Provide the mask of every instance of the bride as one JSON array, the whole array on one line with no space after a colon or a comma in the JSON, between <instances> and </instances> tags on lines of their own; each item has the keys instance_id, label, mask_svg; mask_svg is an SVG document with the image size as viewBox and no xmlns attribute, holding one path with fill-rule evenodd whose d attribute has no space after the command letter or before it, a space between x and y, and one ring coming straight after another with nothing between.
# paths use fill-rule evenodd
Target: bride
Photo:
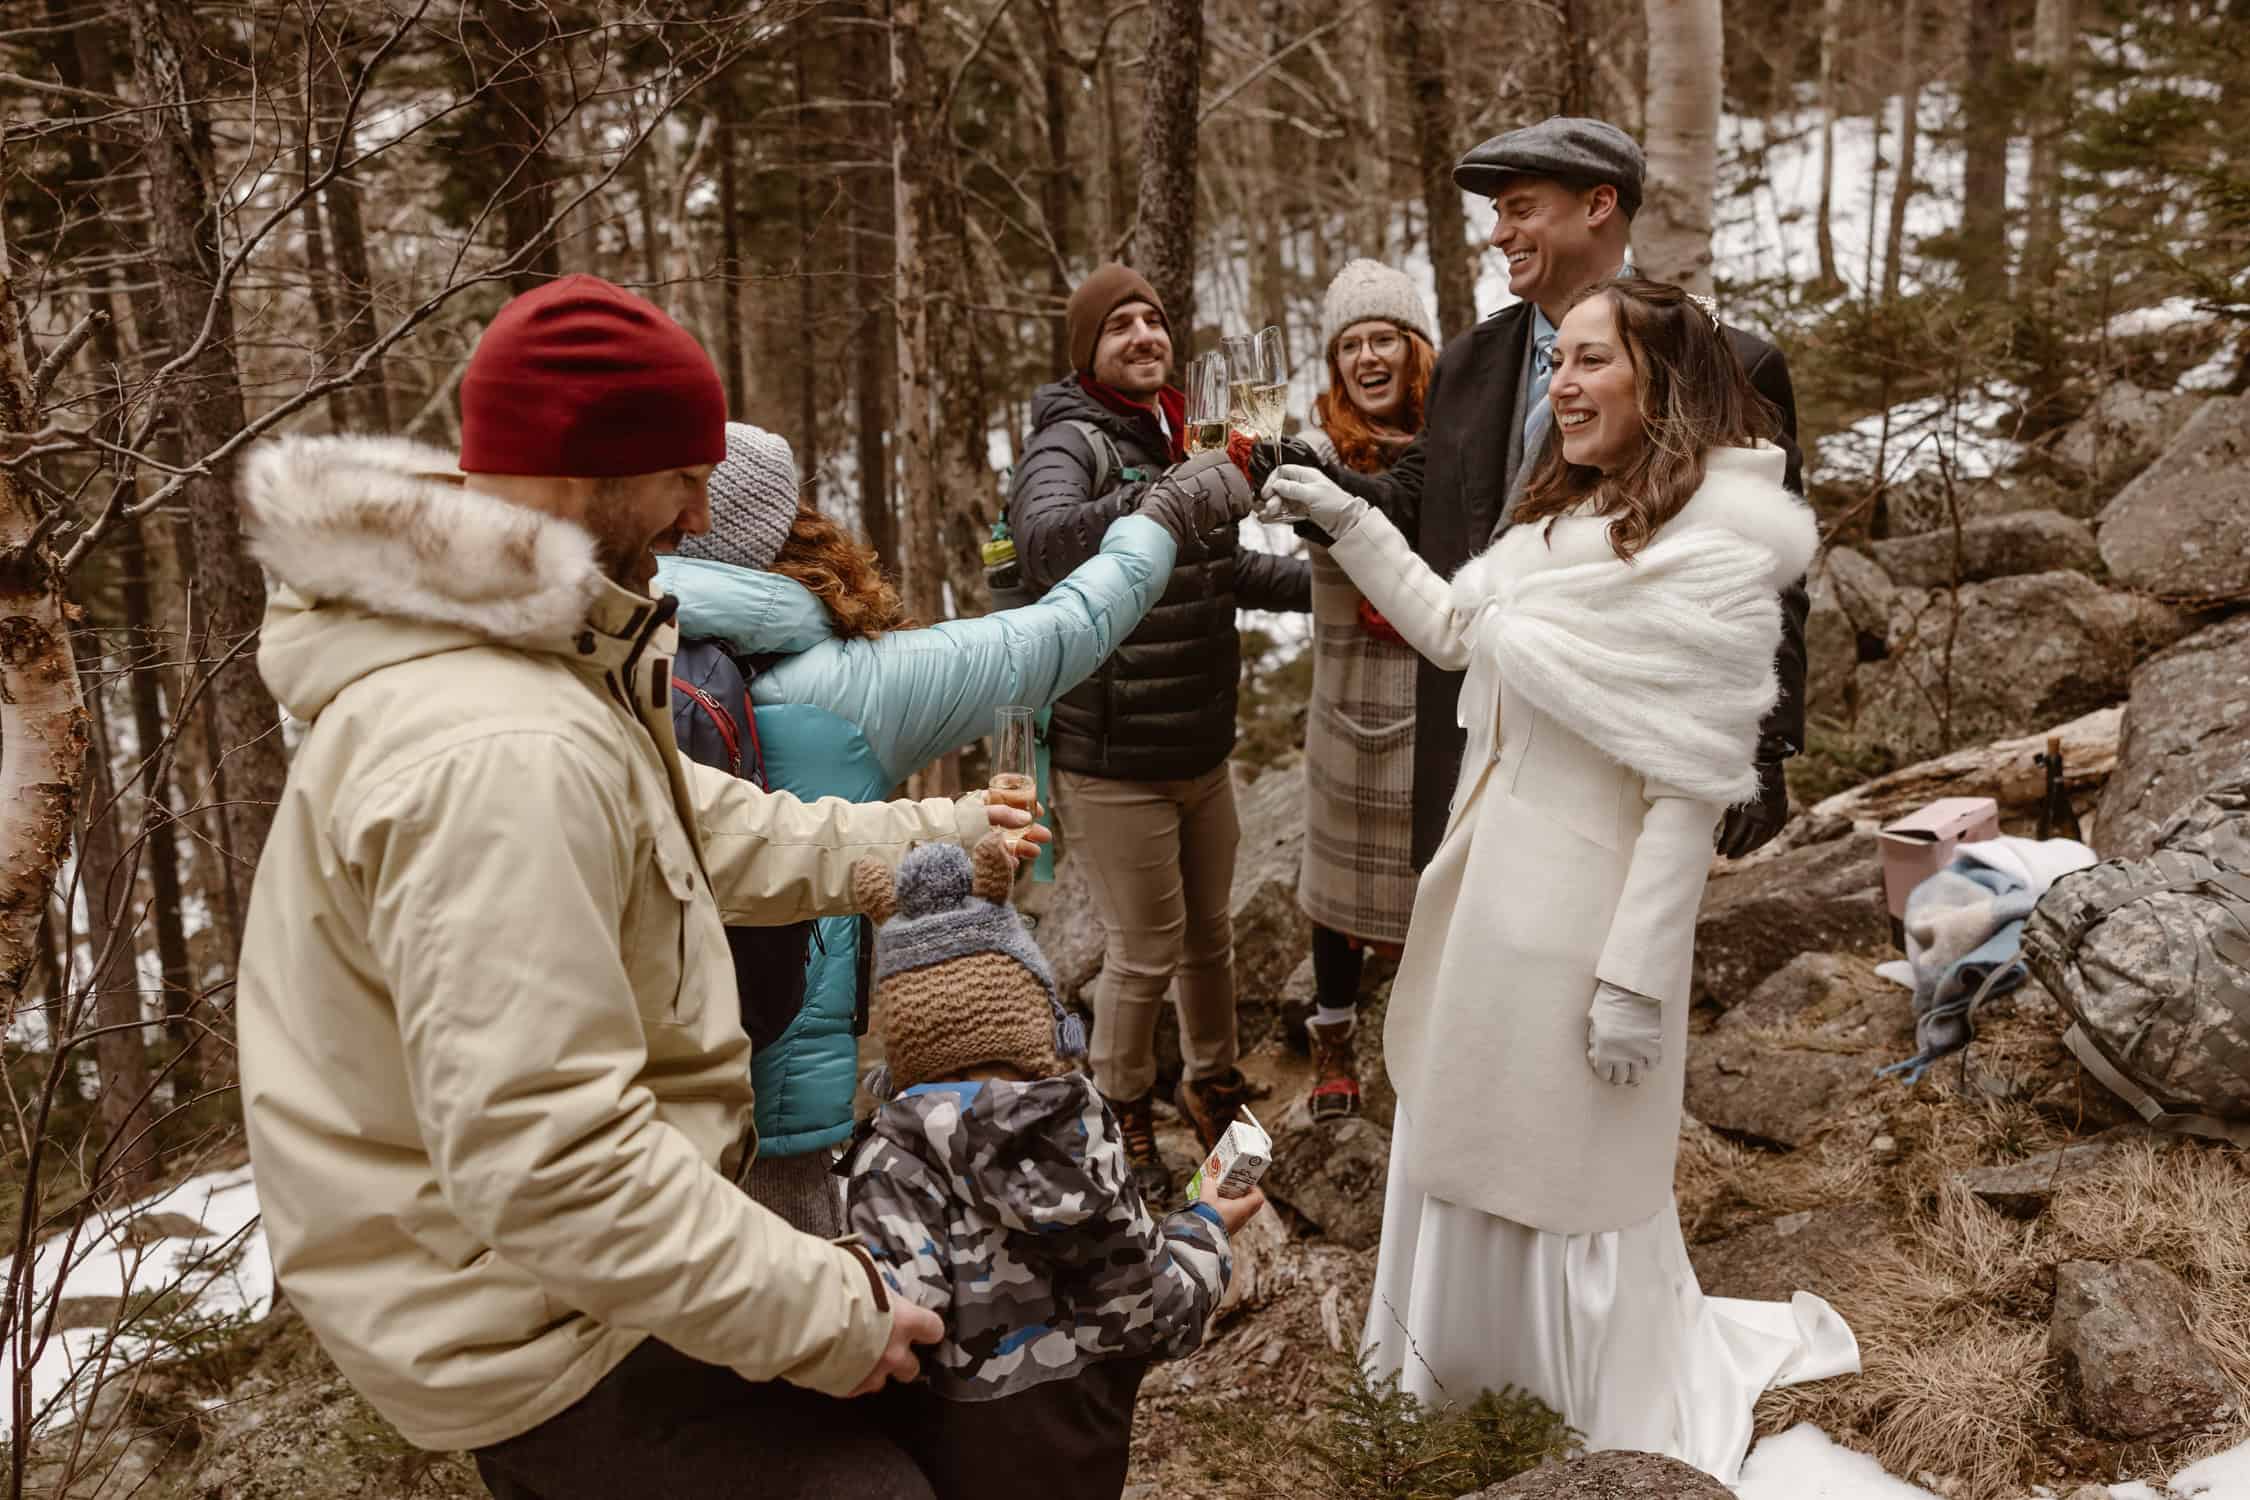
<instances>
[{"instance_id":1,"label":"bride","mask_svg":"<svg viewBox=\"0 0 2250 1500\"><path fill-rule=\"evenodd\" d=\"M1387 518L1310 468L1283 466L1267 482L1268 519L1307 519L1335 538L1331 556L1411 645L1442 667L1467 672L1460 708L1469 739L1445 837L1422 877L1383 1039L1398 1104L1379 1258L1363 1344L1374 1369L1424 1400L1462 1403L1509 1384L1543 1398L1596 1448L1668 1454L1733 1483L1752 1437L1752 1407L1763 1388L1857 1371L1856 1340L1827 1302L1800 1291L1788 1305L1704 1298L1685 1250L1672 1187L1681 1116L1694 924L1723 810L1754 795L1758 723L1774 699L1780 589L1803 576L1818 540L1809 509L1785 488L1772 411L1756 393L1707 308L1672 285L1623 277L1592 288L1561 322L1549 397L1554 433L1499 540L1448 583L1430 571Z\"/></svg>"}]
</instances>

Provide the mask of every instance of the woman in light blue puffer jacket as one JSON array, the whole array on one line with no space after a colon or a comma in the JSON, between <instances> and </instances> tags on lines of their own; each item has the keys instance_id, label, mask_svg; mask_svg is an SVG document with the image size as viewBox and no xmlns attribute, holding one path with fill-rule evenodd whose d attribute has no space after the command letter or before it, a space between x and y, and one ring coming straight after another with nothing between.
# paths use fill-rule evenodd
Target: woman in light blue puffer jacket
<instances>
[{"instance_id":1,"label":"woman in light blue puffer jacket","mask_svg":"<svg viewBox=\"0 0 2250 1500\"><path fill-rule=\"evenodd\" d=\"M711 478L711 530L660 561L658 590L678 597L682 650L675 663L674 717L683 754L752 775L761 759L766 785L804 798L881 799L916 769L987 734L1001 705L1045 706L1092 673L1164 593L1180 543L1245 512L1250 492L1232 465L1192 461L1107 529L1100 550L1033 606L914 629L868 550L827 517L797 507L797 472L785 441L745 424L728 425L728 456ZM823 918L815 924L802 1004L773 1043L756 1049L752 1066L760 1149L748 1183L753 1196L809 1233L840 1234L840 1206L827 1176L834 1148L849 1138L858 1068L855 1026L861 996L859 918ZM737 961L746 1015L769 1003L776 978ZM736 723L732 747L709 710L730 721L740 716L746 678L750 723Z\"/></svg>"}]
</instances>

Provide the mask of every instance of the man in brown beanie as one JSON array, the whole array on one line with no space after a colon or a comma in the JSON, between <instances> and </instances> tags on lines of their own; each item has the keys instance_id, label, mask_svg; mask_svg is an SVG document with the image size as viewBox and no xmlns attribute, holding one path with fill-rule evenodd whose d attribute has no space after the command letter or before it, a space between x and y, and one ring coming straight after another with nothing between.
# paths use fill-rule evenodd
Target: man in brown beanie
<instances>
[{"instance_id":1,"label":"man in brown beanie","mask_svg":"<svg viewBox=\"0 0 2250 1500\"><path fill-rule=\"evenodd\" d=\"M1235 739L1240 665L1237 608L1303 611L1311 606L1306 560L1239 548L1229 533L1216 539L1199 560L1181 559L1162 598L1101 670L1055 704L1049 735L1059 811L1074 857L1085 860L1106 934L1105 962L1096 986L1091 1070L1117 1116L1144 1196L1168 1198L1173 1175L1158 1152L1153 1129L1154 1036L1166 990L1175 982L1186 1074L1174 1098L1208 1149L1247 1096L1236 1061L1230 893L1239 830L1228 761ZM1119 264L1093 271L1069 299L1067 325L1074 372L1033 395L1033 428L1017 470L1007 515L1024 573L1034 592L1043 592L1094 553L1109 522L1133 509L1150 480L1185 456L1185 397L1168 382L1173 350L1163 305L1144 277Z\"/></svg>"},{"instance_id":2,"label":"man in brown beanie","mask_svg":"<svg viewBox=\"0 0 2250 1500\"><path fill-rule=\"evenodd\" d=\"M577 275L511 301L485 331L464 380L460 458L399 439L291 438L245 461L242 500L254 551L279 584L265 616L258 663L277 698L305 728L253 887L237 990L242 1098L264 1220L281 1288L350 1381L416 1445L470 1451L496 1496L584 1500L662 1489L669 1496L929 1496L921 1476L845 1397L913 1376L938 1320L890 1295L863 1254L794 1232L735 1186L754 1153L748 1056L724 925L851 911L850 867L862 855L895 862L915 840L975 841L996 825L1033 836L1017 809L943 801L807 805L680 759L669 716L674 601L649 598L650 544L706 529L708 475L724 451L725 403L712 365L689 335L648 301Z\"/></svg>"}]
</instances>

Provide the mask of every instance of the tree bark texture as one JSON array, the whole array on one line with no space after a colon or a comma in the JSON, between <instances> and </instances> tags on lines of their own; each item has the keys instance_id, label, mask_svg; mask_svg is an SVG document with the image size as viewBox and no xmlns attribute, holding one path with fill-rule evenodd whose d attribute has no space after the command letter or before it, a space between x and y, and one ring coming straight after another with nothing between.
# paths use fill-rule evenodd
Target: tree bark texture
<instances>
[{"instance_id":1,"label":"tree bark texture","mask_svg":"<svg viewBox=\"0 0 2250 1500\"><path fill-rule=\"evenodd\" d=\"M1204 29L1203 0L1154 0L1149 9L1149 34L1145 72L1134 263L1162 299L1178 359L1186 355L1195 322L1194 290L1198 123Z\"/></svg>"},{"instance_id":2,"label":"tree bark texture","mask_svg":"<svg viewBox=\"0 0 2250 1500\"><path fill-rule=\"evenodd\" d=\"M92 959L86 987L92 1004L72 1006L81 1026L90 1019L98 1034L92 1039L98 1072L96 1099L103 1130L103 1157L110 1183L127 1195L138 1191L152 1176L157 1161L148 1100L151 1080L146 1023L135 960L135 861L125 852L113 779L114 752L99 691L100 648L85 631L79 655L81 687L95 732L90 735L77 877L88 915L87 943Z\"/></svg>"},{"instance_id":3,"label":"tree bark texture","mask_svg":"<svg viewBox=\"0 0 2250 1500\"><path fill-rule=\"evenodd\" d=\"M851 196L847 264L852 303L857 312L852 335L852 376L860 525L888 574L895 580L901 576L902 561L892 494L893 456L886 446L892 385L889 363L896 335L890 319L892 266L887 254L891 232L892 184L887 175L861 170L847 179ZM847 26L848 76L861 81L859 98L869 106L886 95L888 66L874 25ZM866 107L852 111L857 157L865 161L887 154L889 121L882 110ZM881 15L874 0L863 0L862 13L870 22Z\"/></svg>"},{"instance_id":4,"label":"tree bark texture","mask_svg":"<svg viewBox=\"0 0 2250 1500\"><path fill-rule=\"evenodd\" d=\"M1461 193L1452 180L1452 166L1459 149L1442 39L1433 22L1443 19L1420 4L1400 4L1391 11L1389 32L1393 53L1408 83L1415 151L1427 219L1427 232L1436 284L1440 333L1446 340L1461 334L1476 321L1473 263L1477 251L1470 246Z\"/></svg>"},{"instance_id":5,"label":"tree bark texture","mask_svg":"<svg viewBox=\"0 0 2250 1500\"><path fill-rule=\"evenodd\" d=\"M235 358L230 297L220 290L217 221L223 195L214 175L203 45L194 7L171 0L133 0L130 11L145 130L151 245L160 302L178 357L203 338L167 398L175 402L183 452L192 461L216 449L243 427L246 415ZM246 647L222 670L218 662L258 631L266 599L262 573L244 543L230 474L207 474L186 486L185 503L195 557L196 658L215 674L208 692L225 766L222 852L237 887L245 886L259 854L288 770L276 706L255 668L254 651ZM229 931L228 956L240 947L238 921Z\"/></svg>"},{"instance_id":6,"label":"tree bark texture","mask_svg":"<svg viewBox=\"0 0 2250 1500\"><path fill-rule=\"evenodd\" d=\"M502 207L502 229L508 251L519 258L508 279L511 290L520 294L560 275L560 251L548 226L554 212L555 171L545 141L552 122L544 82L538 70L539 50L547 38L550 11L537 0L479 0L491 50L488 117L505 147L503 155L509 177Z\"/></svg>"},{"instance_id":7,"label":"tree bark texture","mask_svg":"<svg viewBox=\"0 0 2250 1500\"><path fill-rule=\"evenodd\" d=\"M2038 0L2035 16L2032 62L2037 74L2031 144L2029 215L2023 270L2026 281L2040 291L2051 289L2059 267L2064 189L2061 146L2069 123L2076 41L2076 0Z\"/></svg>"},{"instance_id":8,"label":"tree bark texture","mask_svg":"<svg viewBox=\"0 0 2250 1500\"><path fill-rule=\"evenodd\" d=\"M348 170L331 179L321 193L338 282L338 298L343 338L342 354L347 363L357 362L378 339L374 280L357 183ZM389 433L393 419L392 402L383 361L377 354L351 388L362 430ZM323 87L326 112L336 132L326 147L330 161L350 162L357 156L357 146L344 129L349 89L339 57Z\"/></svg>"},{"instance_id":9,"label":"tree bark texture","mask_svg":"<svg viewBox=\"0 0 2250 1500\"><path fill-rule=\"evenodd\" d=\"M167 1030L175 1052L184 1056L194 1047L195 1031L190 1018L199 994L185 931L180 870L171 797L173 756L168 743L158 664L163 650L154 628L152 559L144 535L147 519L126 527L117 541L122 602L129 643L129 677L136 744L142 757L140 839L150 872L151 896ZM198 1070L183 1060L173 1074L182 1090L192 1089Z\"/></svg>"},{"instance_id":10,"label":"tree bark texture","mask_svg":"<svg viewBox=\"0 0 2250 1500\"><path fill-rule=\"evenodd\" d=\"M891 54L897 417L903 508L902 586L909 612L926 624L942 618L940 536L935 443L935 373L932 367L926 255L934 229L932 203L934 154L927 136L934 112L922 33L923 0L890 0Z\"/></svg>"},{"instance_id":11,"label":"tree bark texture","mask_svg":"<svg viewBox=\"0 0 2250 1500\"><path fill-rule=\"evenodd\" d=\"M1645 274L1707 295L1711 289L1711 240L1716 174L1717 136L1723 80L1723 28L1720 0L1646 0L1649 53L1646 196L1634 226L1635 262Z\"/></svg>"},{"instance_id":12,"label":"tree bark texture","mask_svg":"<svg viewBox=\"0 0 2250 1500\"><path fill-rule=\"evenodd\" d=\"M1042 69L1047 159L1041 186L1041 204L1044 226L1055 251L1048 268L1048 291L1056 306L1049 320L1050 368L1057 374L1068 371L1070 364L1065 305L1072 289L1068 273L1071 250L1070 199L1074 173L1070 153L1070 102L1076 81L1063 32L1064 22L1058 3L1041 5L1043 41Z\"/></svg>"},{"instance_id":13,"label":"tree bark texture","mask_svg":"<svg viewBox=\"0 0 2250 1500\"><path fill-rule=\"evenodd\" d=\"M1837 264L1832 230L1836 124L1839 111L1838 86L1843 11L1841 0L1822 0L1819 54L1819 87L1822 116L1821 137L1820 186L1816 220L1816 236L1819 284L1824 291L1842 287Z\"/></svg>"},{"instance_id":14,"label":"tree bark texture","mask_svg":"<svg viewBox=\"0 0 2250 1500\"><path fill-rule=\"evenodd\" d=\"M1922 16L1920 0L1905 0L1898 64L1898 82L1901 110L1901 133L1896 176L1889 212L1885 249L1884 300L1895 303L1899 297L1904 260L1906 219L1915 189L1916 156L1919 137L1918 115L1922 89Z\"/></svg>"},{"instance_id":15,"label":"tree bark texture","mask_svg":"<svg viewBox=\"0 0 2250 1500\"><path fill-rule=\"evenodd\" d=\"M0 468L0 996L13 1008L40 959L41 925L52 880L71 847L74 814L85 768L88 727L67 624L69 608L53 548L35 537L41 512L32 491L12 468ZM0 431L29 432L39 428L10 277L4 222L0 222Z\"/></svg>"},{"instance_id":16,"label":"tree bark texture","mask_svg":"<svg viewBox=\"0 0 2250 1500\"><path fill-rule=\"evenodd\" d=\"M1964 191L1958 258L1965 292L1975 301L2003 303L2008 295L2009 271L2006 235L2007 153L2013 123L2008 79L2014 62L2007 0L1968 0L1966 17Z\"/></svg>"},{"instance_id":17,"label":"tree bark texture","mask_svg":"<svg viewBox=\"0 0 2250 1500\"><path fill-rule=\"evenodd\" d=\"M819 265L818 222L812 197L814 181L828 181L829 174L822 169L819 147L813 131L807 57L809 27L799 25L792 60L796 108L795 139L797 165L794 198L797 238L798 322L805 349L817 350L819 337L818 269ZM817 509L823 450L820 423L819 377L826 362L814 357L796 361L799 437L798 454L802 504Z\"/></svg>"},{"instance_id":18,"label":"tree bark texture","mask_svg":"<svg viewBox=\"0 0 2250 1500\"><path fill-rule=\"evenodd\" d=\"M318 194L308 194L301 205L306 281L314 316L319 365L325 375L343 352L329 265L327 237ZM354 422L349 389L340 387L330 390L324 401L332 431L347 432ZM312 127L308 100L308 116L298 149L299 182L309 185L317 173L310 142Z\"/></svg>"}]
</instances>

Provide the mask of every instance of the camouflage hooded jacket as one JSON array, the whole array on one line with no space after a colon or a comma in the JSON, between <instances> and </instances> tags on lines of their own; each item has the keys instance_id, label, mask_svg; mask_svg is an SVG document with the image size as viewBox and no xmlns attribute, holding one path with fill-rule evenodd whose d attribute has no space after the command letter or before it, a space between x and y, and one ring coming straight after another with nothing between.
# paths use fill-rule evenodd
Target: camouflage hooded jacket
<instances>
[{"instance_id":1,"label":"camouflage hooded jacket","mask_svg":"<svg viewBox=\"0 0 2250 1500\"><path fill-rule=\"evenodd\" d=\"M1119 1131L1088 1076L1076 1072L1045 1080L938 1083L907 1090L880 1107L852 1163L847 1220L900 1293L944 1317L947 1333L926 1361L935 1393L954 1400L986 1401L1073 1376L1094 1361L1119 1358L1175 1358L1193 1351L1232 1271L1226 1238L1215 1213L1201 1204L1155 1220L1134 1186Z\"/></svg>"}]
</instances>

